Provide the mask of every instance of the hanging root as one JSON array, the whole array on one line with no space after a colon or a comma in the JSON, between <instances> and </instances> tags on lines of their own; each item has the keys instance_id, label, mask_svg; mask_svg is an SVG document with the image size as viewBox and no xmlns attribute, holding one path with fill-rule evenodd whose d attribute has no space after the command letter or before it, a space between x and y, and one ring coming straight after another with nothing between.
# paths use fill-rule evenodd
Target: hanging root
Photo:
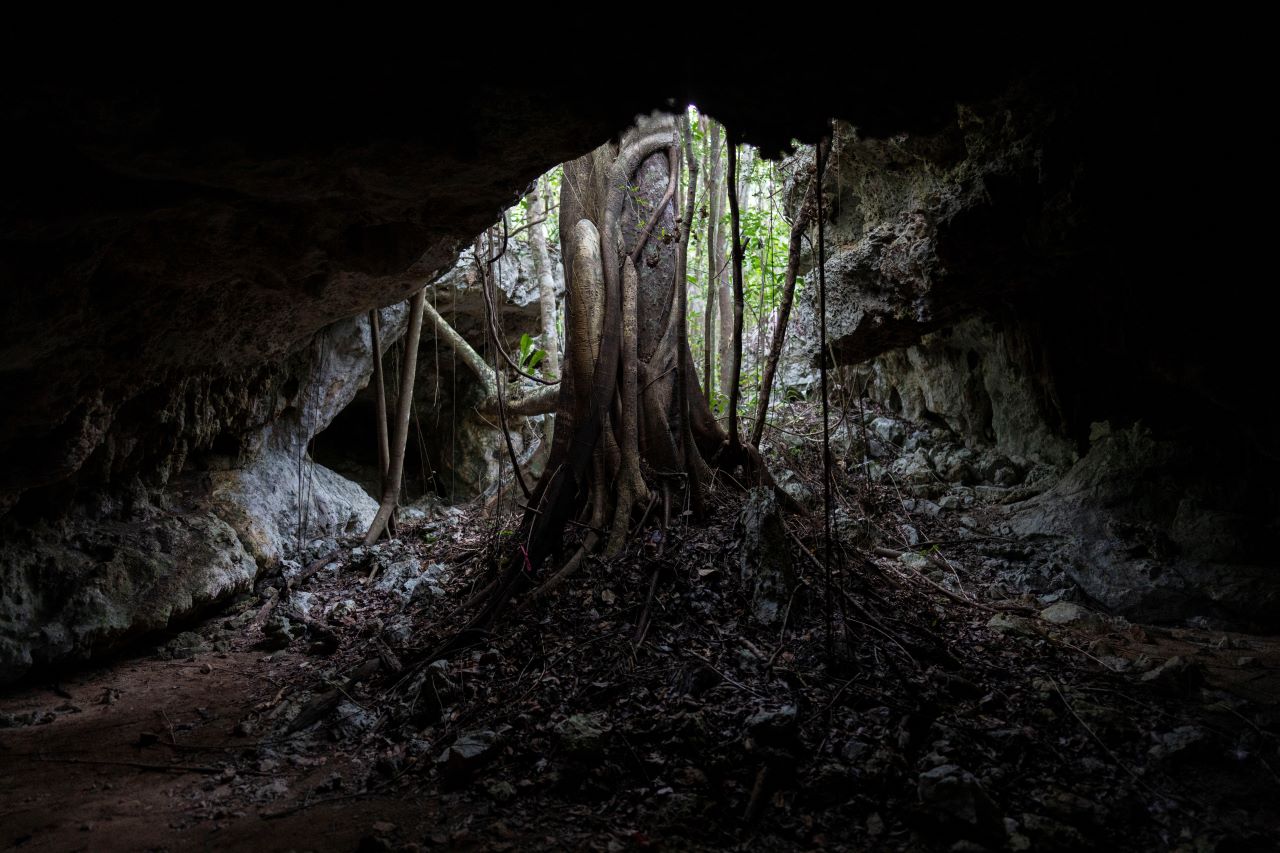
<instances>
[{"instance_id":1,"label":"hanging root","mask_svg":"<svg viewBox=\"0 0 1280 853\"><path fill-rule=\"evenodd\" d=\"M637 405L639 400L637 384L637 293L639 281L634 263L629 257L624 260L623 287L623 328L622 361L623 366L620 465L617 475L617 500L605 553L615 554L620 551L629 529L632 507L636 502L648 500L648 489L640 473L637 425Z\"/></svg>"}]
</instances>

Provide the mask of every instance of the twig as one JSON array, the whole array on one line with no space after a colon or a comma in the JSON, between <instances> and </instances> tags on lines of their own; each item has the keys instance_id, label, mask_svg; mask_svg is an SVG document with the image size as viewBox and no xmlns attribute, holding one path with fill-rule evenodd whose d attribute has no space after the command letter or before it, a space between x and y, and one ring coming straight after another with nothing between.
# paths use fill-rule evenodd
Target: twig
<instances>
[{"instance_id":1,"label":"twig","mask_svg":"<svg viewBox=\"0 0 1280 853\"><path fill-rule=\"evenodd\" d=\"M1051 685L1064 705L1076 720L1099 746L1115 765L1122 769L1142 788L1159 797L1165 797L1176 800L1183 799L1177 796L1165 793L1151 786L1126 764L1122 762L1075 710L1060 688L1056 680L1051 676L1045 676Z\"/></svg>"},{"instance_id":2,"label":"twig","mask_svg":"<svg viewBox=\"0 0 1280 853\"><path fill-rule=\"evenodd\" d=\"M177 746L176 736L174 727L167 713L164 709L161 709L161 713L165 721L170 734L171 741L171 745Z\"/></svg>"},{"instance_id":3,"label":"twig","mask_svg":"<svg viewBox=\"0 0 1280 853\"><path fill-rule=\"evenodd\" d=\"M291 588L299 587L323 568L337 558L342 551L342 548L335 548L325 555L315 560L307 566L305 570L294 578L288 585Z\"/></svg>"},{"instance_id":4,"label":"twig","mask_svg":"<svg viewBox=\"0 0 1280 853\"><path fill-rule=\"evenodd\" d=\"M985 604L957 595L934 581L907 564L902 564L916 579L925 583L946 597L956 602L990 613L1015 613L1023 615L1031 615L1035 612L1029 608L1019 607L1015 605L1000 607ZM872 548L873 553L879 556L896 559L901 557L904 553L895 550L881 547Z\"/></svg>"},{"instance_id":5,"label":"twig","mask_svg":"<svg viewBox=\"0 0 1280 853\"><path fill-rule=\"evenodd\" d=\"M648 592L633 645L637 647L641 645L647 632L650 622L650 609L655 595L657 583L662 566L660 565L654 569L649 586Z\"/></svg>"},{"instance_id":6,"label":"twig","mask_svg":"<svg viewBox=\"0 0 1280 853\"><path fill-rule=\"evenodd\" d=\"M95 765L128 767L147 771L210 774L217 774L223 772L222 768L192 765L165 765L140 762L88 759L33 757L32 761L50 763Z\"/></svg>"},{"instance_id":7,"label":"twig","mask_svg":"<svg viewBox=\"0 0 1280 853\"><path fill-rule=\"evenodd\" d=\"M690 654L702 661L725 681L731 685L751 694L759 698L764 698L760 693L748 686L741 683L729 676L713 664L710 659L691 649L689 649Z\"/></svg>"},{"instance_id":8,"label":"twig","mask_svg":"<svg viewBox=\"0 0 1280 853\"><path fill-rule=\"evenodd\" d=\"M313 806L370 796L380 793L380 788L373 788L365 791L322 798L314 800L306 799L297 805L274 812L260 814L261 819L270 820L283 818L302 811Z\"/></svg>"},{"instance_id":9,"label":"twig","mask_svg":"<svg viewBox=\"0 0 1280 853\"><path fill-rule=\"evenodd\" d=\"M802 585L798 583L790 596L786 607L784 611L784 615L779 633L779 644L767 661L765 665L765 671L768 672L772 667L774 662L786 645L785 635L789 617L795 598Z\"/></svg>"},{"instance_id":10,"label":"twig","mask_svg":"<svg viewBox=\"0 0 1280 853\"><path fill-rule=\"evenodd\" d=\"M764 792L768 774L768 764L762 764L758 770L749 801L743 817L744 822L752 823L758 815L765 801Z\"/></svg>"}]
</instances>

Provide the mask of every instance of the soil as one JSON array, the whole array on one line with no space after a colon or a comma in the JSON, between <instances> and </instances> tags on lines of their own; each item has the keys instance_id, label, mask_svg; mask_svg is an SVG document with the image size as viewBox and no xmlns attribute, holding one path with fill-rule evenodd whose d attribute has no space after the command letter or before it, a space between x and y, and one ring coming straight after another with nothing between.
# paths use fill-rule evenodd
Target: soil
<instances>
[{"instance_id":1,"label":"soil","mask_svg":"<svg viewBox=\"0 0 1280 853\"><path fill-rule=\"evenodd\" d=\"M768 544L793 592L764 623L758 605L770 567L741 557L753 520L739 516L744 496L727 484L717 491L713 516L696 524L678 514L665 532L651 527L616 558L591 560L548 603L518 610L501 629L440 663L430 654L466 623L466 604L489 578L488 555L517 525L474 509L443 511L373 549L350 548L305 582L290 568L216 616L137 653L47 682L27 682L0 697L0 845L22 850L632 850L742 849L1033 850L1270 850L1280 833L1280 640L1195 627L1135 625L1081 608L1068 625L1046 621L1044 596L1011 592L984 570L980 545L946 529L947 516L914 520L927 540L954 542L925 556L894 556L874 531L903 513L895 490L850 479L836 497L853 524L838 529L827 592L820 516L782 517L783 539Z\"/></svg>"}]
</instances>

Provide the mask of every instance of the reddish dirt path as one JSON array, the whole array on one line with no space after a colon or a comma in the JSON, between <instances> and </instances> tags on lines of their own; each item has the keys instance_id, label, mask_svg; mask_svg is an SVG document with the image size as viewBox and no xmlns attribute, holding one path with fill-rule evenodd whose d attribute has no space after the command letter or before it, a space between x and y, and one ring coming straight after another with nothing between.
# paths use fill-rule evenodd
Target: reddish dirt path
<instances>
[{"instance_id":1,"label":"reddish dirt path","mask_svg":"<svg viewBox=\"0 0 1280 853\"><path fill-rule=\"evenodd\" d=\"M423 802L367 797L321 804L275 820L262 817L293 805L297 796L342 766L284 767L249 778L222 767L241 751L253 753L254 738L236 736L234 727L256 704L270 700L277 691L268 680L274 671L298 666L302 656L285 655L268 664L260 651L200 655L195 662L138 658L67 678L59 686L69 700L48 686L27 686L0 697L0 710L13 714L52 712L53 722L0 729L0 848L28 851L123 850L259 850L356 849L375 824L390 823L412 837L423 837L431 810ZM145 732L160 738L144 747ZM264 793L245 797L256 786Z\"/></svg>"},{"instance_id":2,"label":"reddish dirt path","mask_svg":"<svg viewBox=\"0 0 1280 853\"><path fill-rule=\"evenodd\" d=\"M347 850L464 850L793 849L854 826L848 815L873 814L879 828L831 839L838 847L919 850L918 763L890 776L902 738L915 699L901 691L901 671L886 669L883 647L859 653L870 681L862 698L823 721L852 679L839 688L817 665L820 611L811 608L788 648L787 677L768 677L756 661L777 636L738 621L742 595L734 564L702 542L730 536L724 523L680 553L699 583L675 583L665 592L669 616L638 653L630 644L636 612L614 607L612 589L644 589L651 571L641 559L601 566L583 575L545 619L494 637L495 648L453 661L443 676L451 710L441 722L415 723L403 738L392 727L345 734L342 714L328 711L323 724L286 736L287 723L334 674L354 672L389 629L399 626L417 643L440 631L474 584L465 572L437 576L450 594L426 596L409 607L371 580L367 565L326 572L308 583L314 612L342 603L345 615L325 617L340 639L338 650L308 655L305 641L273 653L261 650L263 599L246 598L165 646L65 676L59 683L37 682L0 692L0 848L26 851ZM1206 798L1227 829L1275 834L1274 766L1219 754L1237 741L1260 755L1273 756L1280 694L1280 638L1169 628L1052 629L1043 623L1024 637L984 629L988 614L930 604L922 611L966 658L957 667L975 680L951 687L920 669L916 691L943 683L932 712L947 714L959 757L980 771L1004 760L984 747L990 731L1022 733L1015 754L1028 781L995 789L1022 819L1032 792L1065 790L1126 798L1124 809L1150 802L1120 769L1140 762L1162 786L1180 783L1195 800ZM758 831L741 817L761 760L742 738L766 697L809 703L795 778L768 803L770 823ZM1209 687L1249 699L1245 717L1210 692L1165 698L1137 680L1145 668L1103 678L1104 661L1153 664L1176 656L1195 664ZM455 737L475 728L515 730L506 752L462 787L443 784L436 759ZM557 744L553 716L591 712L616 727L616 737L583 764ZM1149 755L1150 738L1189 723L1202 729L1214 752L1165 769ZM359 709L403 725L396 692L384 683L346 695ZM1116 816L1089 831L1126 849L1148 849L1157 829L1145 824L1141 844L1132 844L1130 814L1117 807ZM1119 732L1100 748L1073 709L1084 702ZM1074 704L1055 713L1037 681L1044 674L1063 682ZM880 593L902 614L920 606L903 574L902 586ZM456 568L459 543L445 536L429 555ZM969 687L981 679L1005 698L984 708ZM857 740L876 747L845 760L836 746ZM495 779L515 784L503 797L488 786ZM1063 744L1075 744L1082 756L1064 761ZM700 603L704 617L680 617ZM383 563L408 553L399 545ZM713 787L702 767L720 775Z\"/></svg>"}]
</instances>

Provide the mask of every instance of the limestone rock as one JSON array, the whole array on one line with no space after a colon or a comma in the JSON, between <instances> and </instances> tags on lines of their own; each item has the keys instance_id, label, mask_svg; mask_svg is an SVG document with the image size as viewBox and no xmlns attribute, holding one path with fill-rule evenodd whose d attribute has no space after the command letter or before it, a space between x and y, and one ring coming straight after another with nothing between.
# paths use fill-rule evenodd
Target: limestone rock
<instances>
[{"instance_id":1,"label":"limestone rock","mask_svg":"<svg viewBox=\"0 0 1280 853\"><path fill-rule=\"evenodd\" d=\"M421 570L421 562L415 558L408 558L388 562L380 571L375 581L375 588L383 592L391 593L404 600L408 600L420 582Z\"/></svg>"},{"instance_id":2,"label":"limestone rock","mask_svg":"<svg viewBox=\"0 0 1280 853\"><path fill-rule=\"evenodd\" d=\"M499 743L499 737L494 731L480 730L465 733L459 736L454 743L444 749L437 758L436 763L447 780L453 783L461 782L468 778L494 755Z\"/></svg>"},{"instance_id":3,"label":"limestone rock","mask_svg":"<svg viewBox=\"0 0 1280 853\"><path fill-rule=\"evenodd\" d=\"M803 507L807 509L812 509L821 503L821 497L791 469L783 469L775 474L775 482L794 500Z\"/></svg>"},{"instance_id":4,"label":"limestone rock","mask_svg":"<svg viewBox=\"0 0 1280 853\"><path fill-rule=\"evenodd\" d=\"M506 780L493 780L486 787L486 792L496 803L508 803L516 797L517 793L516 787Z\"/></svg>"},{"instance_id":5,"label":"limestone rock","mask_svg":"<svg viewBox=\"0 0 1280 853\"><path fill-rule=\"evenodd\" d=\"M269 449L249 467L213 474L212 503L237 531L246 547L263 567L277 564L284 556L297 550L299 525L304 521L302 538L307 542L316 534L344 536L356 535L367 529L377 511L377 502L359 486L323 466L309 462L304 463L302 518L299 512L298 461L281 451Z\"/></svg>"},{"instance_id":6,"label":"limestone rock","mask_svg":"<svg viewBox=\"0 0 1280 853\"><path fill-rule=\"evenodd\" d=\"M1199 688L1204 680L1204 672L1201 666L1180 656L1176 656L1168 659L1158 666L1144 673L1139 677L1139 681L1167 695L1183 696L1191 694Z\"/></svg>"},{"instance_id":7,"label":"limestone rock","mask_svg":"<svg viewBox=\"0 0 1280 853\"><path fill-rule=\"evenodd\" d=\"M792 705L785 705L778 708L765 708L754 713L746 722L746 730L753 739L765 745L786 748L798 745L799 724L796 707Z\"/></svg>"},{"instance_id":8,"label":"limestone rock","mask_svg":"<svg viewBox=\"0 0 1280 853\"><path fill-rule=\"evenodd\" d=\"M1149 750L1150 757L1158 760L1178 762L1209 752L1210 743L1206 733L1201 727L1188 725L1178 727L1168 732L1151 735L1156 742Z\"/></svg>"},{"instance_id":9,"label":"limestone rock","mask_svg":"<svg viewBox=\"0 0 1280 853\"><path fill-rule=\"evenodd\" d=\"M590 760L598 757L606 749L610 729L602 714L575 714L556 724L553 730L557 743L564 752L575 759Z\"/></svg>"},{"instance_id":10,"label":"limestone rock","mask_svg":"<svg viewBox=\"0 0 1280 853\"><path fill-rule=\"evenodd\" d=\"M1157 438L1152 431L1138 424L1125 430L1095 430L1096 439L1088 453L1050 489L1014 508L1009 521L1013 533L1028 537L1051 537L1053 556L1090 598L1128 618L1165 621L1211 612L1258 626L1274 625L1280 597L1280 574L1266 564L1265 550L1249 530L1251 509L1246 500L1203 485L1205 460L1177 441Z\"/></svg>"},{"instance_id":11,"label":"limestone rock","mask_svg":"<svg viewBox=\"0 0 1280 853\"><path fill-rule=\"evenodd\" d=\"M748 493L739 516L738 527L741 533L739 564L742 575L753 591L753 615L761 624L770 625L780 619L794 583L790 547L775 495L770 489L757 488Z\"/></svg>"},{"instance_id":12,"label":"limestone rock","mask_svg":"<svg viewBox=\"0 0 1280 853\"><path fill-rule=\"evenodd\" d=\"M1002 633L1030 637L1036 637L1040 635L1039 631L1031 620L1023 617L1005 613L999 613L992 616L987 623L987 627Z\"/></svg>"},{"instance_id":13,"label":"limestone rock","mask_svg":"<svg viewBox=\"0 0 1280 853\"><path fill-rule=\"evenodd\" d=\"M1101 617L1078 604L1071 602L1059 601L1051 605L1040 612L1040 618L1047 622L1057 625L1068 625L1091 631L1097 631L1105 629L1105 622Z\"/></svg>"},{"instance_id":14,"label":"limestone rock","mask_svg":"<svg viewBox=\"0 0 1280 853\"><path fill-rule=\"evenodd\" d=\"M217 601L250 588L258 568L231 527L208 511L180 516L157 514L127 520L67 519L55 527L38 528L39 535L0 544L0 682L15 679L34 666L101 653L136 635L164 627Z\"/></svg>"},{"instance_id":15,"label":"limestone rock","mask_svg":"<svg viewBox=\"0 0 1280 853\"><path fill-rule=\"evenodd\" d=\"M926 572L934 567L933 563L926 557L918 553L908 551L903 553L898 557L898 561L909 568L913 569L920 572Z\"/></svg>"},{"instance_id":16,"label":"limestone rock","mask_svg":"<svg viewBox=\"0 0 1280 853\"><path fill-rule=\"evenodd\" d=\"M980 835L994 835L1003 832L1003 824L998 808L987 794L973 774L954 764L944 764L920 774L917 789L921 803L933 817L943 824L956 826Z\"/></svg>"}]
</instances>

